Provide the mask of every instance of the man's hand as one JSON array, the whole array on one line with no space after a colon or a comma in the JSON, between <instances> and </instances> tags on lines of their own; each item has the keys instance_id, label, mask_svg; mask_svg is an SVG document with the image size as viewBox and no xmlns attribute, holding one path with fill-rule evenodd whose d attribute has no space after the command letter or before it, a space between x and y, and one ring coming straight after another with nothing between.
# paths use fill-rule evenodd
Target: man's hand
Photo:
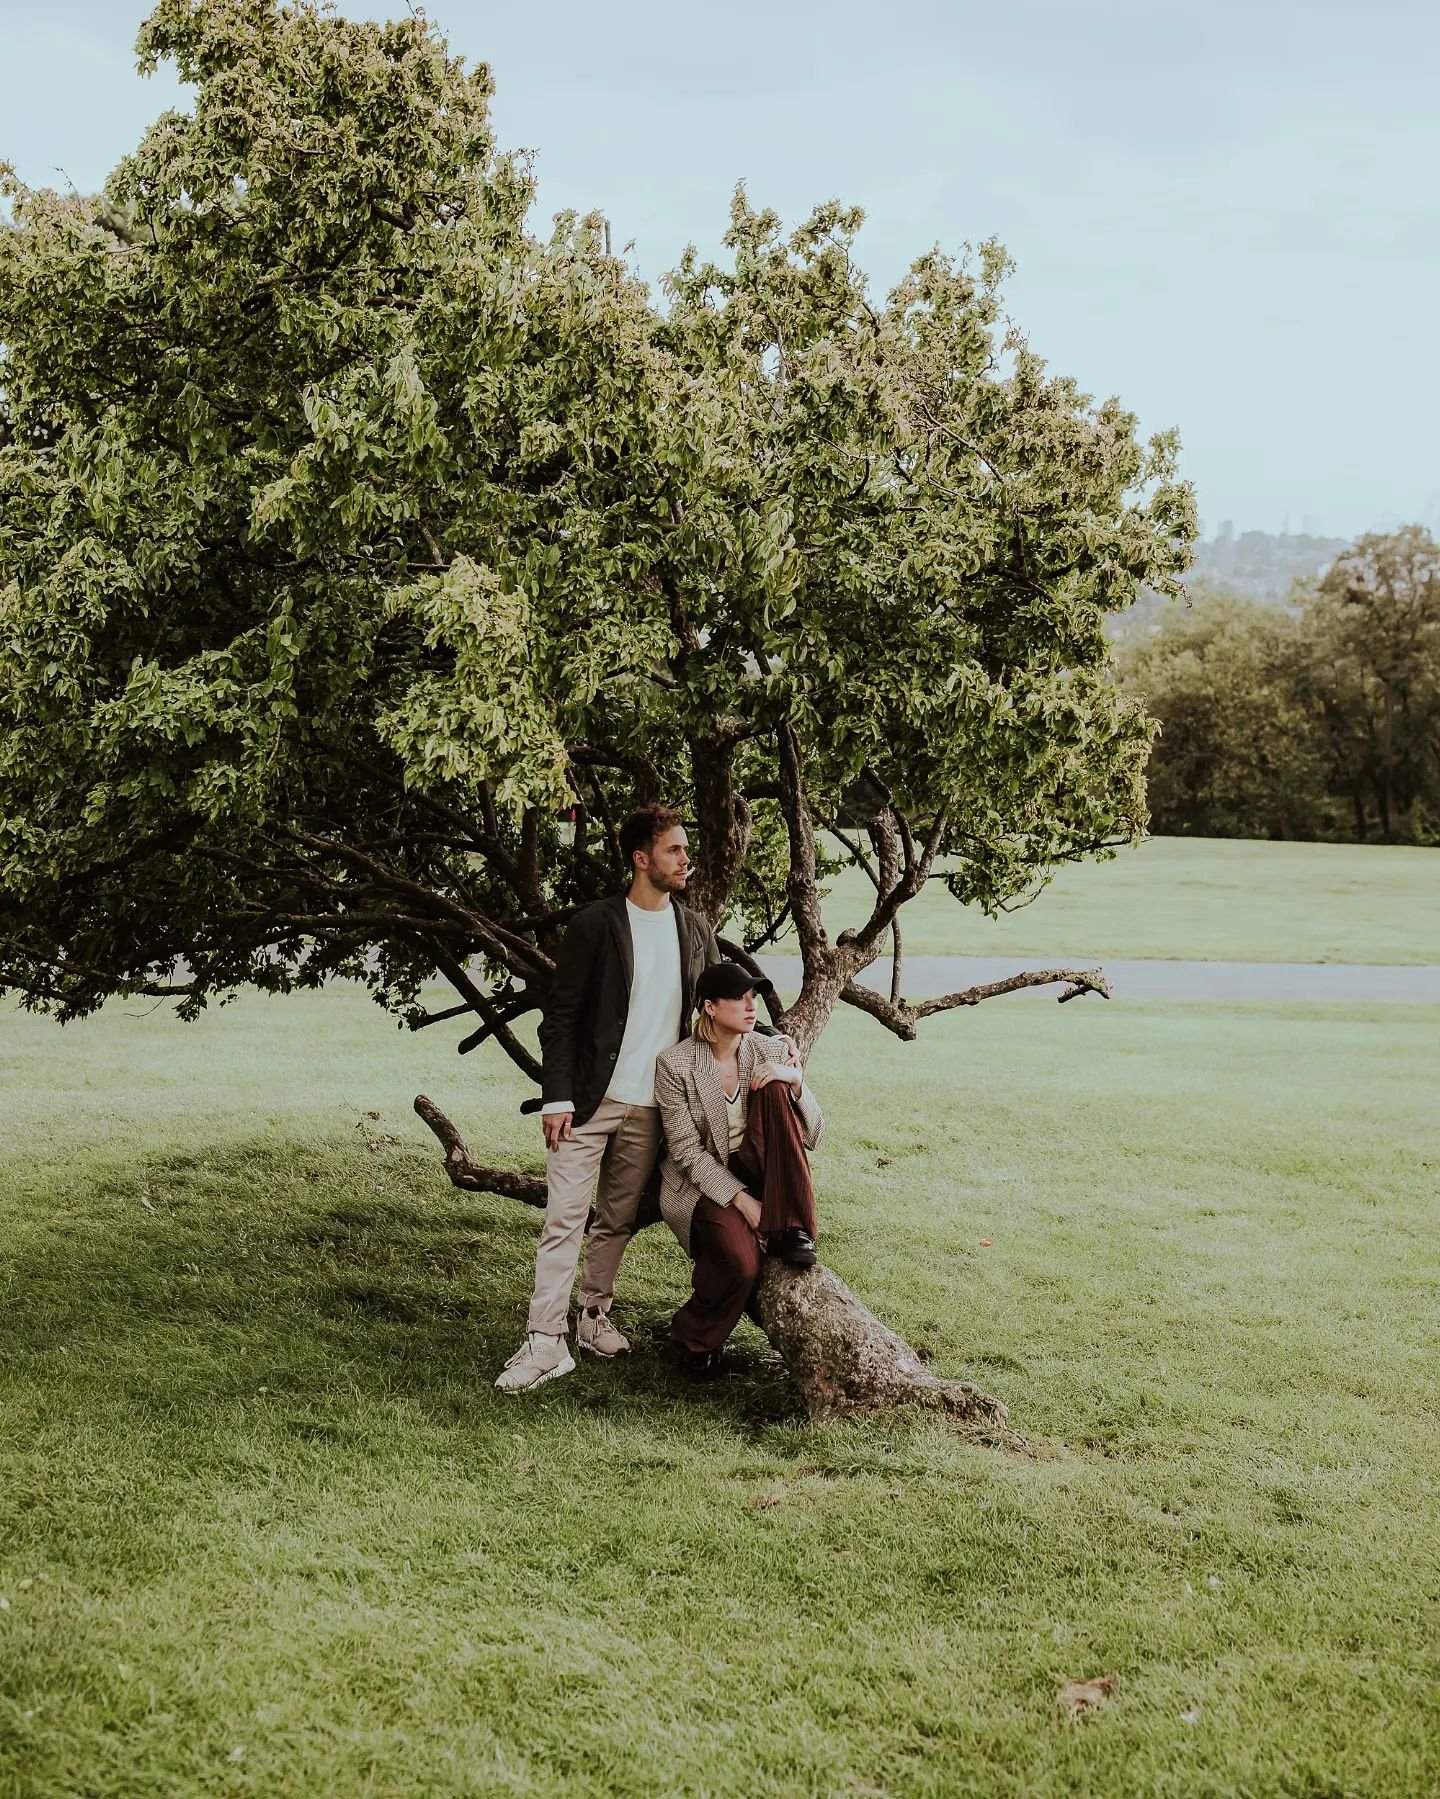
<instances>
[{"instance_id":1,"label":"man's hand","mask_svg":"<svg viewBox=\"0 0 1440 1799\"><path fill-rule=\"evenodd\" d=\"M754 1069L751 1080L751 1092L758 1091L777 1081L793 1087L798 1086L800 1077L798 1065L783 1065L761 1060Z\"/></svg>"},{"instance_id":2,"label":"man's hand","mask_svg":"<svg viewBox=\"0 0 1440 1799\"><path fill-rule=\"evenodd\" d=\"M747 1192L741 1191L731 1200L731 1205L745 1220L752 1229L758 1231L761 1217L761 1203Z\"/></svg>"},{"instance_id":3,"label":"man's hand","mask_svg":"<svg viewBox=\"0 0 1440 1799\"><path fill-rule=\"evenodd\" d=\"M572 1138L572 1129L573 1111L542 1114L542 1124L547 1151L552 1151L558 1148L561 1142Z\"/></svg>"},{"instance_id":4,"label":"man's hand","mask_svg":"<svg viewBox=\"0 0 1440 1799\"><path fill-rule=\"evenodd\" d=\"M788 1034L780 1033L777 1040L784 1044L786 1051L786 1060L788 1064L799 1067L800 1061L800 1054L797 1041Z\"/></svg>"}]
</instances>

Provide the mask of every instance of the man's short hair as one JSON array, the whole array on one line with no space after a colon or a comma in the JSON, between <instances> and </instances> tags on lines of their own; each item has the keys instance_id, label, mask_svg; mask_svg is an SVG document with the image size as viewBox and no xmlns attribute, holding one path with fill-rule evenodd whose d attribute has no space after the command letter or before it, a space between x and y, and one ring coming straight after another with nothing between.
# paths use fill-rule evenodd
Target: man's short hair
<instances>
[{"instance_id":1,"label":"man's short hair","mask_svg":"<svg viewBox=\"0 0 1440 1799\"><path fill-rule=\"evenodd\" d=\"M683 824L682 814L674 808L658 804L653 804L634 809L619 830L619 844L627 874L634 873L634 855L638 850L648 853L656 839L672 829Z\"/></svg>"}]
</instances>

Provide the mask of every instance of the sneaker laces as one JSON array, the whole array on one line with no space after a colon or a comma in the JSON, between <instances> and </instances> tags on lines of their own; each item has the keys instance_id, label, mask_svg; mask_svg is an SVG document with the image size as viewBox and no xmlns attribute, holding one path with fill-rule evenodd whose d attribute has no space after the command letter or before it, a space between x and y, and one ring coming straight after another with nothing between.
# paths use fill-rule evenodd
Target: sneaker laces
<instances>
[{"instance_id":1,"label":"sneaker laces","mask_svg":"<svg viewBox=\"0 0 1440 1799\"><path fill-rule=\"evenodd\" d=\"M504 1363L507 1368L516 1366L531 1355L538 1339L543 1334L536 1332L527 1332L520 1348Z\"/></svg>"}]
</instances>

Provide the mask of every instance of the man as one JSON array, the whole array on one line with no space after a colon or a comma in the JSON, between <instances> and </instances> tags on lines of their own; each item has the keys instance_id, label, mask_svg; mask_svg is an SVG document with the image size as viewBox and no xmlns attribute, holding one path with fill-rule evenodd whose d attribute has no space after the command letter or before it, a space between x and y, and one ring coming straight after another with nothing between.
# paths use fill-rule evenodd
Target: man
<instances>
[{"instance_id":1,"label":"man","mask_svg":"<svg viewBox=\"0 0 1440 1799\"><path fill-rule=\"evenodd\" d=\"M597 1176L596 1215L584 1264L576 1342L581 1349L609 1359L631 1347L609 1317L615 1279L640 1198L659 1157L660 1129L654 1094L654 1059L687 1032L700 971L722 959L713 930L703 918L671 902L689 880L688 841L679 813L657 804L635 811L620 830L620 848L633 877L628 892L586 907L574 918L560 950L540 1033L543 1060L542 1117L547 1153L548 1197L525 1340L494 1383L502 1392L527 1392L574 1370L567 1339L569 1300Z\"/></svg>"}]
</instances>

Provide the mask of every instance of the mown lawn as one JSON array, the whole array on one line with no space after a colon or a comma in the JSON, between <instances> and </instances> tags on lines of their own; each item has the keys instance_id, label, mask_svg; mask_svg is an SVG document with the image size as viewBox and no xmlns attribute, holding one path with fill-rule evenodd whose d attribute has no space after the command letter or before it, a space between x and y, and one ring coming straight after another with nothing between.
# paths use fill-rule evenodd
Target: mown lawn
<instances>
[{"instance_id":1,"label":"mown lawn","mask_svg":"<svg viewBox=\"0 0 1440 1799\"><path fill-rule=\"evenodd\" d=\"M1440 961L1440 849L1156 837L1105 862L1089 862L1062 869L1034 903L993 920L957 905L937 880L901 917L906 947L915 954L1046 955L1112 960L1130 957L1211 960L1426 964ZM835 881L825 911L832 933L864 921L873 892L863 872L848 870ZM791 937L776 945L780 951L794 951Z\"/></svg>"},{"instance_id":2,"label":"mown lawn","mask_svg":"<svg viewBox=\"0 0 1440 1799\"><path fill-rule=\"evenodd\" d=\"M520 1334L536 1230L531 1213L452 1192L408 1100L424 1088L496 1152L530 1158L535 1132L499 1066L455 1059L446 1029L400 1036L353 990L298 1000L245 999L189 1028L130 1007L70 1029L0 1013L0 1793L19 1794L1055 1795L1423 1795L1440 1789L1438 1194L1440 1037L1429 1009L1214 1008L996 1002L902 1046L856 1015L838 1019L811 1070L832 1118L819 1169L826 1259L945 1370L982 1378L1049 1453L1033 1461L974 1446L926 1416L815 1429L794 1416L764 1340L745 1326L731 1379L697 1392L676 1384L649 1342L683 1287L679 1252L655 1230L627 1258L620 1315L640 1345L628 1364L589 1366L532 1401L502 1401L489 1382ZM1108 1673L1120 1683L1106 1711L1070 1726L1054 1706L1063 1681Z\"/></svg>"}]
</instances>

